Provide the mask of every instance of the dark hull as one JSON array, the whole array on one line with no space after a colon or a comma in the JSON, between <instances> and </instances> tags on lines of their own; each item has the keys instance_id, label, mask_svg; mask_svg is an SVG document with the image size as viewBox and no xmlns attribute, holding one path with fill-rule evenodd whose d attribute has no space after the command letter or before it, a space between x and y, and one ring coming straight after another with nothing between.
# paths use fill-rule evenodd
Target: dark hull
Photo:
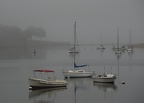
<instances>
[{"instance_id":1,"label":"dark hull","mask_svg":"<svg viewBox=\"0 0 144 103\"><path fill-rule=\"evenodd\" d=\"M33 90L44 89L52 89L62 87L67 87L65 86L57 86L49 87L37 86L30 86L29 90Z\"/></svg>"}]
</instances>

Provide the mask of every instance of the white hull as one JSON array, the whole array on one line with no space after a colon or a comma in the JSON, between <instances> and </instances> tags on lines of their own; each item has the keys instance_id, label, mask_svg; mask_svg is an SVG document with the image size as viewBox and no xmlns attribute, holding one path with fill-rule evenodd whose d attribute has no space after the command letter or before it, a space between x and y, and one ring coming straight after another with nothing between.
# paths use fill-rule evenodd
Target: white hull
<instances>
[{"instance_id":1,"label":"white hull","mask_svg":"<svg viewBox=\"0 0 144 103\"><path fill-rule=\"evenodd\" d=\"M101 78L98 77L96 78L94 78L94 82L107 83L114 83L116 78L114 78L108 77L110 78L106 77L99 77Z\"/></svg>"},{"instance_id":2,"label":"white hull","mask_svg":"<svg viewBox=\"0 0 144 103\"><path fill-rule=\"evenodd\" d=\"M80 72L76 70L71 70L67 71L64 71L63 73L65 78L79 78L92 77L94 74L94 72L85 72L87 71Z\"/></svg>"},{"instance_id":3,"label":"white hull","mask_svg":"<svg viewBox=\"0 0 144 103\"><path fill-rule=\"evenodd\" d=\"M117 78L117 76L113 74L102 74L104 75L100 75L96 76L96 75L92 77L94 78L94 82L105 83L114 83L116 78Z\"/></svg>"},{"instance_id":4,"label":"white hull","mask_svg":"<svg viewBox=\"0 0 144 103\"><path fill-rule=\"evenodd\" d=\"M65 80L46 80L34 78L30 78L28 79L30 87L32 87L32 89L36 89L45 88L49 88L62 87L66 87L67 83Z\"/></svg>"},{"instance_id":5,"label":"white hull","mask_svg":"<svg viewBox=\"0 0 144 103\"><path fill-rule=\"evenodd\" d=\"M98 49L106 49L102 46L98 47L96 48Z\"/></svg>"}]
</instances>

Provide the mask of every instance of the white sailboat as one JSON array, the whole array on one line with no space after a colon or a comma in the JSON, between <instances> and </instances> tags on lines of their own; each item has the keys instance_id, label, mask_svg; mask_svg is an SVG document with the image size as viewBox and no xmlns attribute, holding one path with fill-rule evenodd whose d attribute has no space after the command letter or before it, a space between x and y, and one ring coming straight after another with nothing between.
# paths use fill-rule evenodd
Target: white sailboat
<instances>
[{"instance_id":1,"label":"white sailboat","mask_svg":"<svg viewBox=\"0 0 144 103\"><path fill-rule=\"evenodd\" d=\"M115 50L115 54L117 55L121 55L122 51L120 47L119 46L119 26L117 29L117 47L113 50Z\"/></svg>"},{"instance_id":2,"label":"white sailboat","mask_svg":"<svg viewBox=\"0 0 144 103\"><path fill-rule=\"evenodd\" d=\"M134 51L131 41L131 29L130 31L130 45L128 45L127 52L130 53Z\"/></svg>"},{"instance_id":3,"label":"white sailboat","mask_svg":"<svg viewBox=\"0 0 144 103\"><path fill-rule=\"evenodd\" d=\"M97 47L97 49L99 49L104 50L105 48L102 43L102 35L100 35L101 39L100 37L100 46Z\"/></svg>"},{"instance_id":4,"label":"white sailboat","mask_svg":"<svg viewBox=\"0 0 144 103\"><path fill-rule=\"evenodd\" d=\"M79 47L76 33L76 23L75 21L74 28L74 42L73 47L69 49L69 53L79 53Z\"/></svg>"},{"instance_id":5,"label":"white sailboat","mask_svg":"<svg viewBox=\"0 0 144 103\"><path fill-rule=\"evenodd\" d=\"M70 70L64 70L63 73L65 78L82 78L91 77L95 74L94 71L89 71L91 70L87 71L81 68L87 67L88 65L83 64L85 65L76 65L75 60L75 52L73 56L74 56L74 63L73 61L74 65L73 63L74 68Z\"/></svg>"}]
</instances>

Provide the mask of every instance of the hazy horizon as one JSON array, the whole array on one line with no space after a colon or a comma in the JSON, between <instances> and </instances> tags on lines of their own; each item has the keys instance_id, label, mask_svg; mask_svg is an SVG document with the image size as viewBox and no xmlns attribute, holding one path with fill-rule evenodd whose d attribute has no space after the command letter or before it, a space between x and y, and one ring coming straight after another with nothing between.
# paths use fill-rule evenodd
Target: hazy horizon
<instances>
[{"instance_id":1,"label":"hazy horizon","mask_svg":"<svg viewBox=\"0 0 144 103\"><path fill-rule=\"evenodd\" d=\"M120 44L122 43L126 44L130 42L130 38L129 34L131 29L131 35L133 44L134 43L139 43L143 42L144 34L144 20L143 22L144 16L144 1L142 0L1 0L0 3L0 25L7 25L20 27L23 30L31 26L44 28L47 33L47 38L46 36L45 40L62 42L73 42L73 30L74 23L76 20L77 24L77 33L78 39L80 44L99 44L100 42L100 35L102 35L102 42L105 44L116 43L117 37L117 27L119 27L119 38Z\"/></svg>"}]
</instances>

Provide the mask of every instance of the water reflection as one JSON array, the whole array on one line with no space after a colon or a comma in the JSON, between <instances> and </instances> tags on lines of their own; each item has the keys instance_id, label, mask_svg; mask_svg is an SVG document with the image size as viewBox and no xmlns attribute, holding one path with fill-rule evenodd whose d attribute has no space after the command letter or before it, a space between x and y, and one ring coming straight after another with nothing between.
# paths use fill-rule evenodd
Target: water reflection
<instances>
[{"instance_id":1,"label":"water reflection","mask_svg":"<svg viewBox=\"0 0 144 103\"><path fill-rule=\"evenodd\" d=\"M98 88L98 89L103 91L106 92L112 92L117 90L117 86L115 84L107 83L101 83L93 82L93 85Z\"/></svg>"},{"instance_id":2,"label":"water reflection","mask_svg":"<svg viewBox=\"0 0 144 103\"><path fill-rule=\"evenodd\" d=\"M53 88L45 89L33 90L29 91L29 98L28 96L29 100L33 100L34 102L35 103L55 103L56 94L57 92L61 92L67 89L65 88L67 87L61 87L57 88Z\"/></svg>"},{"instance_id":3,"label":"water reflection","mask_svg":"<svg viewBox=\"0 0 144 103\"><path fill-rule=\"evenodd\" d=\"M33 50L33 54L35 57L36 53L36 49Z\"/></svg>"},{"instance_id":4,"label":"water reflection","mask_svg":"<svg viewBox=\"0 0 144 103\"><path fill-rule=\"evenodd\" d=\"M68 87L70 88L74 88L72 89L73 91L72 92L74 96L74 103L77 103L77 100L80 98L77 97L78 93L76 93L80 90L83 90L84 91L88 89L89 87L90 89L90 83L92 79L90 78L69 78L71 79L66 79L67 83L68 81Z\"/></svg>"},{"instance_id":5,"label":"water reflection","mask_svg":"<svg viewBox=\"0 0 144 103\"><path fill-rule=\"evenodd\" d=\"M99 50L100 54L100 58L102 59L103 58L103 54L105 49L101 49Z\"/></svg>"},{"instance_id":6,"label":"water reflection","mask_svg":"<svg viewBox=\"0 0 144 103\"><path fill-rule=\"evenodd\" d=\"M129 55L130 65L129 64L130 67L131 72L132 70L132 61L134 53L135 52L129 52L128 55Z\"/></svg>"},{"instance_id":7,"label":"water reflection","mask_svg":"<svg viewBox=\"0 0 144 103\"><path fill-rule=\"evenodd\" d=\"M103 103L112 103L114 101L115 97L114 93L116 93L118 88L115 84L105 83L98 83L94 82L93 85L95 87L99 90L101 91L96 91L100 94L102 94L96 98L101 98L101 101L103 101Z\"/></svg>"}]
</instances>

